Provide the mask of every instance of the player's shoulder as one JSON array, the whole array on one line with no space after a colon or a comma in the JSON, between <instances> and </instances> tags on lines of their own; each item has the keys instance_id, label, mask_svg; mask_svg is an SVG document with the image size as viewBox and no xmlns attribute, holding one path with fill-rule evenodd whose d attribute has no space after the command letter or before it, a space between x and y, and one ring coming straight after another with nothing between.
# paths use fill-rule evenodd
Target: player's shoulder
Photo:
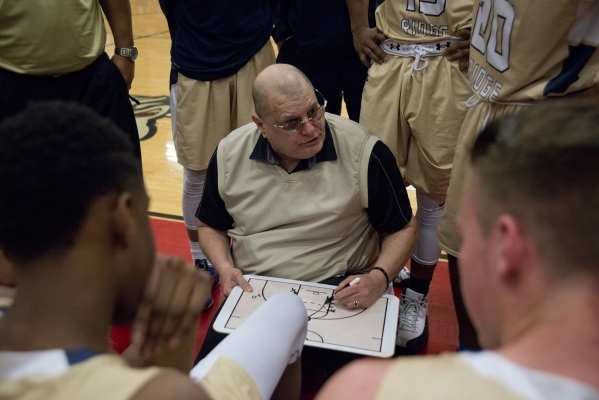
<instances>
[{"instance_id":1,"label":"player's shoulder","mask_svg":"<svg viewBox=\"0 0 599 400\"><path fill-rule=\"evenodd\" d=\"M354 399L375 399L379 388L382 382L385 378L392 364L391 360L378 360L366 359L351 363L333 376L319 393L316 399L318 400L337 399L341 398L349 400Z\"/></svg>"},{"instance_id":2,"label":"player's shoulder","mask_svg":"<svg viewBox=\"0 0 599 400\"><path fill-rule=\"evenodd\" d=\"M163 400L176 399L209 399L209 397L199 384L195 383L186 375L174 370L168 369L163 369L160 373L146 383L132 398L132 400L138 400L159 399Z\"/></svg>"}]
</instances>

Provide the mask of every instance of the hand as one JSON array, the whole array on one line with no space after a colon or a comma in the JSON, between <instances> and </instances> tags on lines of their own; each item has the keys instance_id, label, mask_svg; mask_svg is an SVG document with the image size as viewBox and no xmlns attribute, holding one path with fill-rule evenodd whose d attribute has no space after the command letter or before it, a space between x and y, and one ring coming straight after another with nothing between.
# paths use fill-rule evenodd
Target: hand
<instances>
[{"instance_id":1,"label":"hand","mask_svg":"<svg viewBox=\"0 0 599 400\"><path fill-rule=\"evenodd\" d=\"M386 39L385 35L377 28L371 28L364 26L365 27L358 28L352 31L355 50L358 54L362 63L368 68L372 65L368 60L368 58L377 63L381 64L387 61L387 54L380 48L380 43Z\"/></svg>"},{"instance_id":2,"label":"hand","mask_svg":"<svg viewBox=\"0 0 599 400\"><path fill-rule=\"evenodd\" d=\"M240 286L243 290L248 292L252 292L253 290L252 286L247 282L243 276L242 272L238 268L230 267L218 272L220 273L221 279L221 286L224 296L228 297L235 286Z\"/></svg>"},{"instance_id":3,"label":"hand","mask_svg":"<svg viewBox=\"0 0 599 400\"><path fill-rule=\"evenodd\" d=\"M443 52L443 56L445 56L448 61L459 61L460 71L467 71L468 67L469 56L469 52L471 40L471 33L470 29L464 29L457 32L456 36L460 37L460 41L454 43L447 48Z\"/></svg>"},{"instance_id":4,"label":"hand","mask_svg":"<svg viewBox=\"0 0 599 400\"><path fill-rule=\"evenodd\" d=\"M386 281L384 275L379 272L375 274L369 273L370 274L354 275L350 276L342 281L335 290L334 301L345 304L349 309L358 308L363 309L372 305L386 290ZM352 286L344 287L359 276L360 281ZM357 307L354 307L354 301L357 301Z\"/></svg>"},{"instance_id":5,"label":"hand","mask_svg":"<svg viewBox=\"0 0 599 400\"><path fill-rule=\"evenodd\" d=\"M208 274L176 257L170 257L158 255L148 282L142 303L139 307L132 329L132 351L137 350L145 360L157 355L167 345L172 348L177 346L181 337L194 327L203 309L207 298L210 294L211 286L211 280Z\"/></svg>"},{"instance_id":6,"label":"hand","mask_svg":"<svg viewBox=\"0 0 599 400\"><path fill-rule=\"evenodd\" d=\"M134 78L135 70L135 62L125 57L120 56L115 54L111 59L114 64L118 68L126 82L129 90L131 89L132 82Z\"/></svg>"}]
</instances>

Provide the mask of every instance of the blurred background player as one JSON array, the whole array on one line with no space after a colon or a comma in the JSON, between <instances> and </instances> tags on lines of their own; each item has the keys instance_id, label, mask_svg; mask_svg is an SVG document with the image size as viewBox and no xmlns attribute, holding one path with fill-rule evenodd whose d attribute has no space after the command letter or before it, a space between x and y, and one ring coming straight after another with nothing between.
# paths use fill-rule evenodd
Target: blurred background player
<instances>
[{"instance_id":1,"label":"blurred background player","mask_svg":"<svg viewBox=\"0 0 599 400\"><path fill-rule=\"evenodd\" d=\"M459 131L466 113L466 101L470 94L466 72L466 61L469 42L473 2L469 0L439 0L434 2L409 0L387 0L379 3L376 9L376 28L369 28L366 22L368 0L348 1L355 47L366 66L372 61L363 93L360 122L387 144L394 154L406 185L415 186L418 207L416 215L419 231L418 241L411 258L411 275L401 297L400 318L396 343L400 353L413 354L421 352L428 343L428 314L429 288L441 251L437 242L437 229L442 213L452 168L452 161Z\"/></svg>"},{"instance_id":2,"label":"blurred background player","mask_svg":"<svg viewBox=\"0 0 599 400\"><path fill-rule=\"evenodd\" d=\"M0 98L0 121L21 111L32 100L53 100L57 99L75 101L91 108L101 115L112 119L129 137L135 154L141 160L141 153L137 125L128 93L133 80L137 50L134 46L130 5L128 0L33 0L29 1L4 1L0 3L0 85L2 94ZM116 49L111 59L105 52L106 34L102 12L110 26Z\"/></svg>"},{"instance_id":3,"label":"blurred background player","mask_svg":"<svg viewBox=\"0 0 599 400\"><path fill-rule=\"evenodd\" d=\"M327 112L340 115L342 108L342 99L345 103L349 119L359 122L362 93L367 74L367 68L362 64L358 55L354 49L349 16L345 0L279 0L275 14L273 38L280 50L276 62L290 64L302 71L327 100ZM374 26L374 0L369 0L369 26Z\"/></svg>"},{"instance_id":4,"label":"blurred background player","mask_svg":"<svg viewBox=\"0 0 599 400\"><path fill-rule=\"evenodd\" d=\"M276 61L270 39L273 27L271 4L270 0L226 1L161 0L161 6L167 18L172 41L171 108L174 141L178 161L184 168L182 205L184 218L194 263L200 268L208 271L213 278L215 288L219 283L219 277L199 246L195 212L201 200L208 163L220 140L233 130L251 121L250 116L254 110L251 98L251 89L255 78L262 69ZM207 302L207 308L213 303L211 297Z\"/></svg>"},{"instance_id":5,"label":"blurred background player","mask_svg":"<svg viewBox=\"0 0 599 400\"><path fill-rule=\"evenodd\" d=\"M469 65L469 77L474 96L468 101L469 109L460 133L453 164L453 170L444 213L439 226L439 244L448 254L451 282L460 331L461 345L471 349L479 347L474 330L463 305L459 289L458 261L461 238L455 222L459 209L469 157L468 152L479 132L495 118L514 113L543 99L559 96L578 99L599 106L599 54L596 50L599 43L599 0L565 0L549 2L534 0L478 0L475 7Z\"/></svg>"}]
</instances>

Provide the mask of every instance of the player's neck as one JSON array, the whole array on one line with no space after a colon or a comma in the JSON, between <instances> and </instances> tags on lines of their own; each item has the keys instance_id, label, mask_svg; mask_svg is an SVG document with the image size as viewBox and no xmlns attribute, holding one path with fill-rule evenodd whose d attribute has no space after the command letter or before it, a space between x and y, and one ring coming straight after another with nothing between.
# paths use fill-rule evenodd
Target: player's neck
<instances>
[{"instance_id":1,"label":"player's neck","mask_svg":"<svg viewBox=\"0 0 599 400\"><path fill-rule=\"evenodd\" d=\"M565 287L555 290L549 301L539 313L532 318L536 322L530 324L530 328L509 340L498 352L500 354L523 366L564 376L580 381L599 389L599 375L595 372L599 371L599 286L590 282L585 286L576 285L569 289ZM567 282L562 285L568 286Z\"/></svg>"},{"instance_id":2,"label":"player's neck","mask_svg":"<svg viewBox=\"0 0 599 400\"><path fill-rule=\"evenodd\" d=\"M108 351L108 337L114 305L114 295L98 284L92 284L93 279L86 280L58 273L57 268L63 271L70 269L52 265L36 266L36 271L44 271L45 266L48 273L31 273L18 280L18 289L13 305L0 321L0 350L29 351L59 348L86 348L100 352ZM86 264L93 263L92 258Z\"/></svg>"}]
</instances>

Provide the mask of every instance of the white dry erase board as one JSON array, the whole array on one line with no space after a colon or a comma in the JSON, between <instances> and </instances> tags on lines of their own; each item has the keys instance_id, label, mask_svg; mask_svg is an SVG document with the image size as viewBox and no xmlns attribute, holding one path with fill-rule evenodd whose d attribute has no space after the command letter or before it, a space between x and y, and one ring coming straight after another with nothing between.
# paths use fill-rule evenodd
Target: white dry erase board
<instances>
[{"instance_id":1,"label":"white dry erase board","mask_svg":"<svg viewBox=\"0 0 599 400\"><path fill-rule=\"evenodd\" d=\"M327 297L332 296L335 286L307 282L250 275L243 275L253 288L253 292L245 292L239 287L235 287L227 299L214 323L214 330L223 333L232 333L254 311L274 294L280 292L293 292L302 298L309 318L307 338L304 345L378 357L392 357L394 352L399 308L399 299L393 295L385 294L367 309L350 309L344 304L326 301Z\"/></svg>"}]
</instances>

